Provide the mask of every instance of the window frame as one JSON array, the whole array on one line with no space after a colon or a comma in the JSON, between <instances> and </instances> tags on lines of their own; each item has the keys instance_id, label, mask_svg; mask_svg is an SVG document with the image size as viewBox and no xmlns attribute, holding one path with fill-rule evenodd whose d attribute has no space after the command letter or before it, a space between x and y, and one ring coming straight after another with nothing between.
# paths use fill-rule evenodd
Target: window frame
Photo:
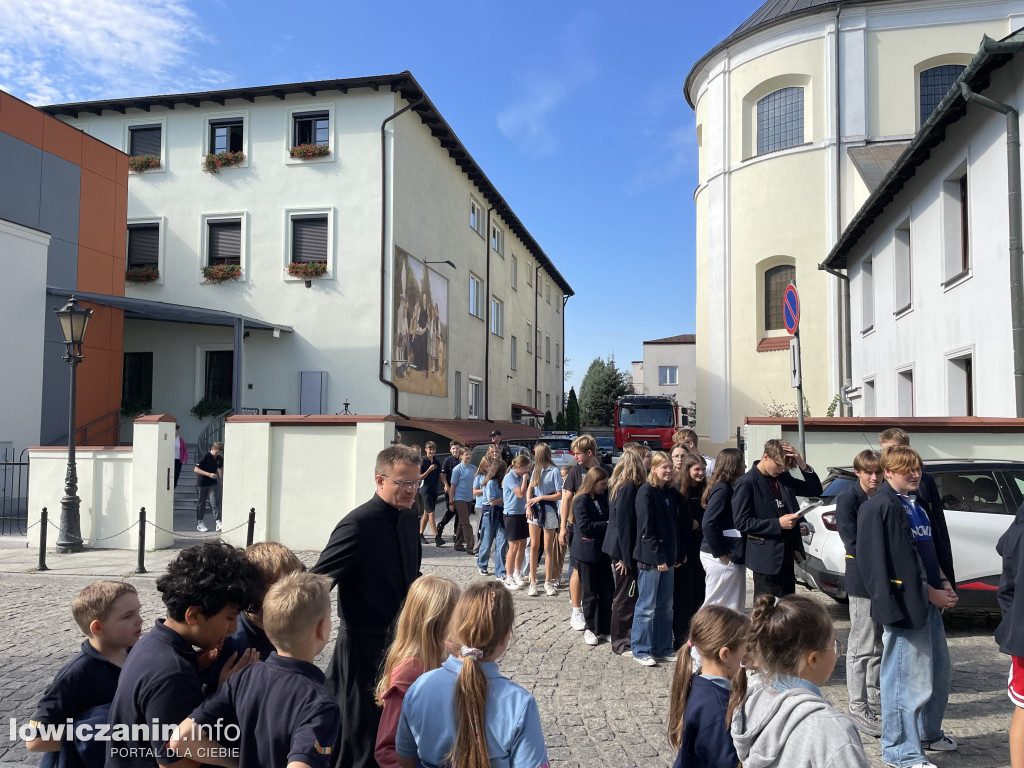
<instances>
[{"instance_id":1,"label":"window frame","mask_svg":"<svg viewBox=\"0 0 1024 768\"><path fill-rule=\"evenodd\" d=\"M472 419L482 419L483 399L482 401L483 383L483 379L479 377L470 375L467 379L467 418Z\"/></svg>"},{"instance_id":2,"label":"window frame","mask_svg":"<svg viewBox=\"0 0 1024 768\"><path fill-rule=\"evenodd\" d=\"M304 282L305 278L291 276L287 270L293 259L294 237L293 222L297 219L327 217L327 271L317 280L334 280L336 264L335 210L332 206L325 207L302 207L286 208L284 212L284 229L285 237L283 253L282 278L283 282Z\"/></svg>"},{"instance_id":3,"label":"window frame","mask_svg":"<svg viewBox=\"0 0 1024 768\"><path fill-rule=\"evenodd\" d=\"M965 158L943 181L941 190L942 208L942 286L948 288L971 275L973 266L970 238L971 234L970 217L971 196L970 191L970 175L968 162Z\"/></svg>"},{"instance_id":4,"label":"window frame","mask_svg":"<svg viewBox=\"0 0 1024 768\"><path fill-rule=\"evenodd\" d=\"M490 248L497 253L504 259L504 248L505 240L503 230L496 223L492 222L491 226L490 241Z\"/></svg>"},{"instance_id":5,"label":"window frame","mask_svg":"<svg viewBox=\"0 0 1024 768\"><path fill-rule=\"evenodd\" d=\"M561 358L560 347L560 343L557 339L555 342L555 353L554 357L555 367L558 368L560 367Z\"/></svg>"},{"instance_id":6,"label":"window frame","mask_svg":"<svg viewBox=\"0 0 1024 768\"><path fill-rule=\"evenodd\" d=\"M468 292L469 314L474 317L483 321L485 320L484 312L483 287L483 279L471 272L469 273Z\"/></svg>"},{"instance_id":7,"label":"window frame","mask_svg":"<svg viewBox=\"0 0 1024 768\"><path fill-rule=\"evenodd\" d=\"M284 150L285 166L302 166L312 164L335 162L338 153L336 131L335 106L332 102L288 106L285 111ZM290 156L290 150L296 146L293 142L295 137L294 128L296 114L327 112L329 121L328 134L328 146L331 152L324 157L306 158L294 158Z\"/></svg>"},{"instance_id":8,"label":"window frame","mask_svg":"<svg viewBox=\"0 0 1024 768\"><path fill-rule=\"evenodd\" d=\"M249 149L250 144L249 115L248 110L235 110L237 111L209 112L202 115L204 129L203 146L203 160L207 154L215 154L212 139L212 129L215 123L222 121L235 120L240 120L242 124L242 147L240 151L245 155L245 160L235 166L226 166L218 171L248 167L250 154Z\"/></svg>"},{"instance_id":9,"label":"window frame","mask_svg":"<svg viewBox=\"0 0 1024 768\"><path fill-rule=\"evenodd\" d=\"M122 356L122 401L144 405L147 410L152 409L153 395L153 365L154 353L150 351L123 351ZM134 360L149 361L141 367L148 370L148 398L128 398L126 394L129 390L129 372L135 370L135 366L129 364L129 356ZM143 375L141 380L144 384L147 376ZM147 388L142 386L143 391Z\"/></svg>"},{"instance_id":10,"label":"window frame","mask_svg":"<svg viewBox=\"0 0 1024 768\"><path fill-rule=\"evenodd\" d=\"M133 225L155 225L158 229L158 257L157 261L158 277L152 284L164 284L164 266L166 226L164 217L144 217L146 218L128 219L126 223L125 256L125 269L127 270L130 266L129 262L130 230Z\"/></svg>"},{"instance_id":11,"label":"window frame","mask_svg":"<svg viewBox=\"0 0 1024 768\"><path fill-rule=\"evenodd\" d=\"M518 353L517 346L517 337L514 335L510 335L510 368L513 372L517 370L517 357Z\"/></svg>"},{"instance_id":12,"label":"window frame","mask_svg":"<svg viewBox=\"0 0 1024 768\"><path fill-rule=\"evenodd\" d=\"M902 417L914 416L916 411L916 388L914 372L914 365L900 367L896 371L896 415ZM910 409L909 413L903 412L904 401L903 397L904 393L900 388L909 381L909 403Z\"/></svg>"},{"instance_id":13,"label":"window frame","mask_svg":"<svg viewBox=\"0 0 1024 768\"><path fill-rule=\"evenodd\" d=\"M893 315L898 318L913 309L913 245L912 218L908 215L905 219L895 226L893 230L893 274L892 278L893 296ZM903 277L902 272L905 265L905 293L903 289Z\"/></svg>"},{"instance_id":14,"label":"window frame","mask_svg":"<svg viewBox=\"0 0 1024 768\"><path fill-rule=\"evenodd\" d=\"M533 347L533 322L528 320L526 324L527 325L526 342L526 353L531 356Z\"/></svg>"},{"instance_id":15,"label":"window frame","mask_svg":"<svg viewBox=\"0 0 1024 768\"><path fill-rule=\"evenodd\" d=\"M166 139L167 135L166 117L158 116L154 117L133 118L122 121L123 131L122 143L125 154L132 156L131 146L132 130L152 125L160 127L160 150L159 155L160 163L158 167L149 169L143 174L134 174L140 176L151 174L166 172L168 163Z\"/></svg>"},{"instance_id":16,"label":"window frame","mask_svg":"<svg viewBox=\"0 0 1024 768\"><path fill-rule=\"evenodd\" d=\"M485 229L484 215L482 205L475 197L470 196L470 228L474 231L481 237L485 237L484 229ZM476 220L476 226L474 226L474 212Z\"/></svg>"},{"instance_id":17,"label":"window frame","mask_svg":"<svg viewBox=\"0 0 1024 768\"><path fill-rule=\"evenodd\" d=\"M801 146L806 143L806 87L802 85L783 85L758 98L754 104L754 156L761 156ZM773 131L772 116L773 105L768 101L774 97L780 100L794 97L792 116L789 112L781 118L782 122L775 125L777 131ZM797 136L794 129L786 129L787 122L796 122L794 116L797 109L795 95L799 93L799 135ZM764 119L765 130L762 132L762 112L767 113ZM773 141L772 136L777 132L780 138ZM765 134L765 141L762 145L762 134Z\"/></svg>"},{"instance_id":18,"label":"window frame","mask_svg":"<svg viewBox=\"0 0 1024 768\"><path fill-rule=\"evenodd\" d=\"M490 300L489 328L491 334L500 337L504 337L504 302L499 298L492 294Z\"/></svg>"},{"instance_id":19,"label":"window frame","mask_svg":"<svg viewBox=\"0 0 1024 768\"><path fill-rule=\"evenodd\" d=\"M658 366L659 386L663 387L672 386L678 386L678 365L670 366ZM667 374L669 375L663 375L663 373Z\"/></svg>"},{"instance_id":20,"label":"window frame","mask_svg":"<svg viewBox=\"0 0 1024 768\"><path fill-rule=\"evenodd\" d=\"M545 334L545 362L550 364L551 358L551 339L550 334Z\"/></svg>"},{"instance_id":21,"label":"window frame","mask_svg":"<svg viewBox=\"0 0 1024 768\"><path fill-rule=\"evenodd\" d=\"M860 263L859 278L861 297L861 331L862 335L871 333L874 329L874 309L875 305L873 273L874 263L873 253L868 253Z\"/></svg>"},{"instance_id":22,"label":"window frame","mask_svg":"<svg viewBox=\"0 0 1024 768\"><path fill-rule=\"evenodd\" d=\"M917 118L917 128L920 129L931 115L956 81L966 68L966 65L950 62L932 61L930 66L917 66L915 74L915 83ZM930 103L934 98L934 104L925 115L925 85L923 81L926 75L947 68L955 68L959 70L956 75L941 92L930 92L928 97Z\"/></svg>"},{"instance_id":23,"label":"window frame","mask_svg":"<svg viewBox=\"0 0 1024 768\"><path fill-rule=\"evenodd\" d=\"M239 265L241 269L241 274L235 282L246 282L248 273L248 213L244 211L228 211L219 213L207 213L201 214L200 239L199 255L200 255L198 282L203 284L202 268L209 265L209 223L213 222L236 219L240 220L240 244Z\"/></svg>"},{"instance_id":24,"label":"window frame","mask_svg":"<svg viewBox=\"0 0 1024 768\"><path fill-rule=\"evenodd\" d=\"M765 268L761 278L761 290L763 306L762 321L762 329L765 335L774 332L781 331L786 332L783 305L786 287L790 284L795 283L796 277L796 265L787 262L783 262ZM778 296L778 319L781 324L777 326L772 325L774 312L773 303L773 295L769 285L769 281L773 274L779 274L781 270L792 270L792 276L785 282Z\"/></svg>"},{"instance_id":25,"label":"window frame","mask_svg":"<svg viewBox=\"0 0 1024 768\"><path fill-rule=\"evenodd\" d=\"M518 259L513 253L510 257L510 279L512 291L518 291Z\"/></svg>"}]
</instances>

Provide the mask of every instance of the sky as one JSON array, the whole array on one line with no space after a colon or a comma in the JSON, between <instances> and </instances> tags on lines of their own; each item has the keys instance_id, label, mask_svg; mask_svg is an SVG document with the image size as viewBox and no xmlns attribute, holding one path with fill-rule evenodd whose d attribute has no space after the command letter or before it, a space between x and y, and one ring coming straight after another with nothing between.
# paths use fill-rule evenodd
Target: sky
<instances>
[{"instance_id":1,"label":"sky","mask_svg":"<svg viewBox=\"0 0 1024 768\"><path fill-rule=\"evenodd\" d=\"M600 0L578 3L524 1L514 4L459 0L436 4L407 0L376 3L339 0L312 8L254 0L243 3L224 0L1 0L0 7L0 88L35 105L411 72L473 156L576 293L566 310L567 385L578 386L593 358L613 356L622 369L642 357L642 340L695 332L694 204L697 168L695 118L683 95L684 80L694 63L755 11L762 1L641 0L635 4Z\"/></svg>"}]
</instances>

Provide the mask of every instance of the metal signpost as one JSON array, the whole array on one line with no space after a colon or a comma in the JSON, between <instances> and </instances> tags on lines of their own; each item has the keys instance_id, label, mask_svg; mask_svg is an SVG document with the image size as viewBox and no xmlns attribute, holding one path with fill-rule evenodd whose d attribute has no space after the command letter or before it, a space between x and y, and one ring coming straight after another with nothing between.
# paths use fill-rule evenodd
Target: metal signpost
<instances>
[{"instance_id":1,"label":"metal signpost","mask_svg":"<svg viewBox=\"0 0 1024 768\"><path fill-rule=\"evenodd\" d=\"M800 309L799 298L795 284L791 283L786 287L783 303L784 322L787 330L793 337L790 342L790 352L791 386L797 389L797 410L800 455L806 456L802 380L802 369L799 333Z\"/></svg>"}]
</instances>

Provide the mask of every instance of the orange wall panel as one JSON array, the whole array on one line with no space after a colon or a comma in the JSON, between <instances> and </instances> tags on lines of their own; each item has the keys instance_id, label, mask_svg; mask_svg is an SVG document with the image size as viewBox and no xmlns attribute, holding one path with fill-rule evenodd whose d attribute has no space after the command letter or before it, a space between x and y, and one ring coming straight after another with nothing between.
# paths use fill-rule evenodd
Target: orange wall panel
<instances>
[{"instance_id":1,"label":"orange wall panel","mask_svg":"<svg viewBox=\"0 0 1024 768\"><path fill-rule=\"evenodd\" d=\"M0 130L14 137L39 148L43 148L43 123L48 117L30 105L5 93L0 93L0 100L2 104L0 111Z\"/></svg>"},{"instance_id":2,"label":"orange wall panel","mask_svg":"<svg viewBox=\"0 0 1024 768\"><path fill-rule=\"evenodd\" d=\"M126 217L115 224L116 200L115 185L113 181L98 174L83 168L81 179L79 245L110 256L114 253L114 226L126 227ZM116 160L112 156L110 165L116 165ZM79 271L80 277L82 272L80 264Z\"/></svg>"},{"instance_id":3,"label":"orange wall panel","mask_svg":"<svg viewBox=\"0 0 1024 768\"><path fill-rule=\"evenodd\" d=\"M119 157L124 157L124 167L126 172L123 178L126 186L127 182L127 158L108 144L95 140L84 140L83 145L82 165L83 171L90 171L100 175L110 181L120 180L122 178L119 174Z\"/></svg>"},{"instance_id":4,"label":"orange wall panel","mask_svg":"<svg viewBox=\"0 0 1024 768\"><path fill-rule=\"evenodd\" d=\"M114 260L110 254L80 246L78 250L78 270L77 291L106 294L111 295L113 284L113 266Z\"/></svg>"},{"instance_id":5,"label":"orange wall panel","mask_svg":"<svg viewBox=\"0 0 1024 768\"><path fill-rule=\"evenodd\" d=\"M76 165L80 166L82 161L82 150L84 133L56 119L46 119L43 125L43 150L48 152Z\"/></svg>"}]
</instances>

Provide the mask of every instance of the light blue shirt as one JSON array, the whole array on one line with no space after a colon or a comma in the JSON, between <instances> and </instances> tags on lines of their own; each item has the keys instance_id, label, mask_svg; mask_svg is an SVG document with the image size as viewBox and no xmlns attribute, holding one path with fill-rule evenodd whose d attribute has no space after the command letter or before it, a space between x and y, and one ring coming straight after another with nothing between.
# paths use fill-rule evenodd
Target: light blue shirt
<instances>
[{"instance_id":1,"label":"light blue shirt","mask_svg":"<svg viewBox=\"0 0 1024 768\"><path fill-rule=\"evenodd\" d=\"M400 756L417 759L417 764L429 768L437 768L446 765L445 757L456 740L456 717L454 701L454 688L464 662L450 655L440 668L426 673L416 680L405 695L396 736L396 751ZM500 675L495 662L470 662L479 664L487 679L487 693L485 707L486 744L492 768L547 768L548 761L537 704L529 692Z\"/></svg>"},{"instance_id":2,"label":"light blue shirt","mask_svg":"<svg viewBox=\"0 0 1024 768\"><path fill-rule=\"evenodd\" d=\"M477 468L471 464L466 465L461 463L452 470L450 484L455 487L454 496L454 501L470 502L474 501L473 492L474 482L474 478Z\"/></svg>"},{"instance_id":3,"label":"light blue shirt","mask_svg":"<svg viewBox=\"0 0 1024 768\"><path fill-rule=\"evenodd\" d=\"M486 483L483 496L484 504L490 504L493 500L502 498L502 490L497 480L491 480Z\"/></svg>"},{"instance_id":4,"label":"light blue shirt","mask_svg":"<svg viewBox=\"0 0 1024 768\"><path fill-rule=\"evenodd\" d=\"M535 495L548 495L562 491L563 484L560 470L556 467L552 466L543 471L540 481L534 491Z\"/></svg>"},{"instance_id":5,"label":"light blue shirt","mask_svg":"<svg viewBox=\"0 0 1024 768\"><path fill-rule=\"evenodd\" d=\"M822 696L820 688L812 682L800 677L784 674L778 674L772 684L775 689L781 692L789 689L800 688L807 690L819 696Z\"/></svg>"},{"instance_id":6,"label":"light blue shirt","mask_svg":"<svg viewBox=\"0 0 1024 768\"><path fill-rule=\"evenodd\" d=\"M504 515L511 515L516 514L521 515L525 515L526 511L526 497L520 498L513 492L522 486L522 478L516 474L513 470L509 470L505 477L502 485L504 504Z\"/></svg>"},{"instance_id":7,"label":"light blue shirt","mask_svg":"<svg viewBox=\"0 0 1024 768\"><path fill-rule=\"evenodd\" d=\"M475 476L473 480L473 489L484 489L484 475L480 474ZM479 496L475 496L475 508L480 509L483 505L485 501L485 493L481 493Z\"/></svg>"}]
</instances>

